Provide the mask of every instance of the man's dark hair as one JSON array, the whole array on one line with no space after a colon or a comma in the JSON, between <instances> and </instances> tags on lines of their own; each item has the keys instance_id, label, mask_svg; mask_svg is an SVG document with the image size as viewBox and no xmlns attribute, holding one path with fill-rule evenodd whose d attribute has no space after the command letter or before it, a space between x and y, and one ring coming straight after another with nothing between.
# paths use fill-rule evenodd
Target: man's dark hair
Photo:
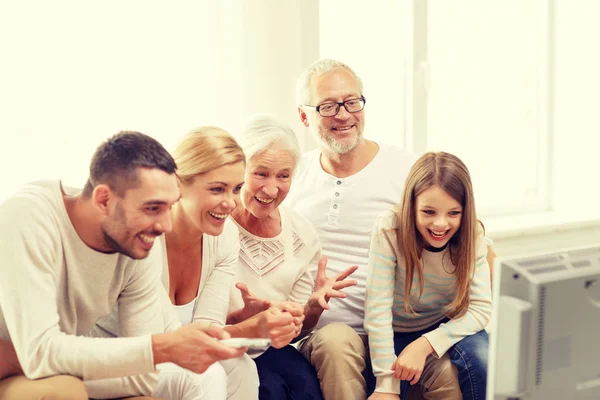
<instances>
[{"instance_id":1,"label":"man's dark hair","mask_svg":"<svg viewBox=\"0 0 600 400\"><path fill-rule=\"evenodd\" d=\"M175 161L165 148L157 141L149 136L135 131L121 131L110 138L96 149L90 164L90 174L83 190L83 198L89 198L97 184L106 184L120 196L123 197L127 189L136 187L138 183L138 168L156 168L171 174L177 170Z\"/></svg>"}]
</instances>

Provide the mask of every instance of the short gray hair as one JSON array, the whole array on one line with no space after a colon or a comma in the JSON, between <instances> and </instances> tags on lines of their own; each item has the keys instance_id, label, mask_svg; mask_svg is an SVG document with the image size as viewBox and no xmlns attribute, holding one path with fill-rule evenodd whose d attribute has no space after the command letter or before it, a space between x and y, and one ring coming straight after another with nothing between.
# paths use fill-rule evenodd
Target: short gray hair
<instances>
[{"instance_id":1,"label":"short gray hair","mask_svg":"<svg viewBox=\"0 0 600 400\"><path fill-rule=\"evenodd\" d=\"M359 86L360 94L363 95L363 86L362 81L353 69L346 64L332 59L322 59L315 62L306 69L299 77L296 84L296 101L298 106L307 105L310 100L310 83L312 78L326 73L336 69L343 68L351 72L357 80Z\"/></svg>"},{"instance_id":2,"label":"short gray hair","mask_svg":"<svg viewBox=\"0 0 600 400\"><path fill-rule=\"evenodd\" d=\"M246 156L247 163L250 164L254 157L274 146L278 144L279 148L290 152L294 162L294 171L298 164L301 154L299 143L295 133L289 126L268 115L255 115L246 124L239 136L239 142Z\"/></svg>"}]
</instances>

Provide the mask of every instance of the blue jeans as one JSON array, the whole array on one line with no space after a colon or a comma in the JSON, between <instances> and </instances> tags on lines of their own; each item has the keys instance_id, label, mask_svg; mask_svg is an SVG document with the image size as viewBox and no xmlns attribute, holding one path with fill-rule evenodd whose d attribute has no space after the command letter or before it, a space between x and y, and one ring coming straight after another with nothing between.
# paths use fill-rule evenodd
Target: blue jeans
<instances>
[{"instance_id":1,"label":"blue jeans","mask_svg":"<svg viewBox=\"0 0 600 400\"><path fill-rule=\"evenodd\" d=\"M319 381L314 367L306 360L302 354L293 347L288 345L280 349L276 349L271 347L264 353L254 360L256 364L260 382L259 391L259 400L323 400Z\"/></svg>"},{"instance_id":2,"label":"blue jeans","mask_svg":"<svg viewBox=\"0 0 600 400\"><path fill-rule=\"evenodd\" d=\"M486 330L482 330L474 334L466 337L454 345L447 351L451 362L457 367L459 385L463 395L463 400L485 400L486 394L487 369L488 361L489 338ZM449 321L446 319L422 331L407 333L394 333L394 345L396 354L399 355L405 347L424 334L437 328L440 324ZM407 395L410 386L408 381L401 381L401 398Z\"/></svg>"}]
</instances>

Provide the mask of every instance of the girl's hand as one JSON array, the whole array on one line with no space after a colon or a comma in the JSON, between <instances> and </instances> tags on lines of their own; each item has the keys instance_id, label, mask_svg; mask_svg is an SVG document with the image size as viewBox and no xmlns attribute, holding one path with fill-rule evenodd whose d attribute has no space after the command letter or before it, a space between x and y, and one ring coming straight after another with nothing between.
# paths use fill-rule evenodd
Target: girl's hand
<instances>
[{"instance_id":1,"label":"girl's hand","mask_svg":"<svg viewBox=\"0 0 600 400\"><path fill-rule=\"evenodd\" d=\"M425 337L421 337L408 345L397 358L392 367L394 377L398 379L410 381L410 385L415 385L419 380L423 371L427 356L433 352L433 348L429 342Z\"/></svg>"},{"instance_id":2,"label":"girl's hand","mask_svg":"<svg viewBox=\"0 0 600 400\"><path fill-rule=\"evenodd\" d=\"M396 394L388 393L375 392L370 396L369 396L368 400L399 400L399 395Z\"/></svg>"},{"instance_id":3,"label":"girl's hand","mask_svg":"<svg viewBox=\"0 0 600 400\"><path fill-rule=\"evenodd\" d=\"M340 290L357 284L357 280L347 280L345 279L357 270L359 266L354 266L350 267L334 277L328 278L326 274L327 258L323 255L318 264L318 270L314 289L307 303L309 308L313 309L318 308L324 310L328 309L328 302L330 298L342 298L347 297L345 293Z\"/></svg>"}]
</instances>

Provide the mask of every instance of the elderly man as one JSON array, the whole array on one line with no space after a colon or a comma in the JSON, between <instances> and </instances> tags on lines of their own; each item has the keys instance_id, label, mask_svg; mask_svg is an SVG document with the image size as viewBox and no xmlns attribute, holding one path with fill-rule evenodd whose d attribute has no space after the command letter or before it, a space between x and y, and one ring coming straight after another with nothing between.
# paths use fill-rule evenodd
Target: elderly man
<instances>
[{"instance_id":1,"label":"elderly man","mask_svg":"<svg viewBox=\"0 0 600 400\"><path fill-rule=\"evenodd\" d=\"M81 192L64 187L59 181L42 181L28 184L0 206L0 361L0 399L80 399L151 395L157 383L156 363L172 362L197 373L202 373L217 360L240 356L246 349L231 349L213 339L229 336L219 328L194 323L165 334L161 305L160 267L151 251L156 237L171 230L170 207L179 200L180 194L175 175L176 167L174 160L156 140L137 132L121 132L98 147L91 162L89 179ZM119 309L119 338L90 338L84 336L99 318L110 313L116 303Z\"/></svg>"},{"instance_id":2,"label":"elderly man","mask_svg":"<svg viewBox=\"0 0 600 400\"><path fill-rule=\"evenodd\" d=\"M363 135L365 120L365 99L361 80L349 66L335 60L320 60L305 70L298 80L297 99L299 116L304 125L310 128L318 143L317 149L304 155L287 202L288 206L308 218L315 226L322 242L323 252L328 258L328 270L334 274L341 272L350 265L359 265L353 276L359 284L346 290L347 299L331 299L329 310L324 312L315 331L298 348L317 370L325 400L344 399L364 400L372 389L373 381L368 354L368 339L363 326L365 290L368 266L368 250L372 227L378 215L399 203L405 179L416 157L411 154L387 145L368 140ZM424 396L429 399L444 399L461 398L455 370L448 358L438 360L430 357L420 381ZM419 395L418 390L412 389L410 395Z\"/></svg>"}]
</instances>

